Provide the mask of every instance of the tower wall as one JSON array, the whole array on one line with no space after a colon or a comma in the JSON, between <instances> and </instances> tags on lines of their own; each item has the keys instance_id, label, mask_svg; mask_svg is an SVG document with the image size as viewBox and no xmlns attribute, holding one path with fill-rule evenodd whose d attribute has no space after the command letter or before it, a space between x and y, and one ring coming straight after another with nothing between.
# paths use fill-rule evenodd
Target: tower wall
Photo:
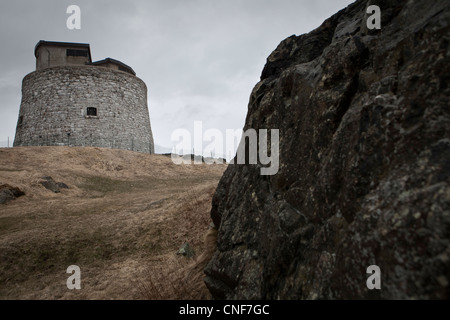
<instances>
[{"instance_id":1,"label":"tower wall","mask_svg":"<svg viewBox=\"0 0 450 320\"><path fill-rule=\"evenodd\" d=\"M148 153L154 153L154 146L147 104L147 88L144 82L135 76L124 72L93 66L64 66L48 68L30 73L23 79L22 88L22 98L16 132L14 146L68 145L73 146L92 146L124 149ZM87 115L92 113L96 110L96 115Z\"/></svg>"}]
</instances>

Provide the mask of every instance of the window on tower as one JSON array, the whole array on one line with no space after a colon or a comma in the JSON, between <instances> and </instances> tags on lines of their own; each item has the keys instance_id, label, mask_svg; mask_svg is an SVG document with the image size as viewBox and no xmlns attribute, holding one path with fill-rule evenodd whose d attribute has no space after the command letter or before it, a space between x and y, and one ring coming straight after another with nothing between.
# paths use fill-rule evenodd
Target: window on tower
<instances>
[{"instance_id":1,"label":"window on tower","mask_svg":"<svg viewBox=\"0 0 450 320\"><path fill-rule=\"evenodd\" d=\"M88 57L88 52L87 50L83 50L67 49L66 51L66 55L69 56L75 56L75 57L79 56Z\"/></svg>"},{"instance_id":2,"label":"window on tower","mask_svg":"<svg viewBox=\"0 0 450 320\"><path fill-rule=\"evenodd\" d=\"M97 116L97 108L93 107L88 107L87 110L87 116Z\"/></svg>"}]
</instances>

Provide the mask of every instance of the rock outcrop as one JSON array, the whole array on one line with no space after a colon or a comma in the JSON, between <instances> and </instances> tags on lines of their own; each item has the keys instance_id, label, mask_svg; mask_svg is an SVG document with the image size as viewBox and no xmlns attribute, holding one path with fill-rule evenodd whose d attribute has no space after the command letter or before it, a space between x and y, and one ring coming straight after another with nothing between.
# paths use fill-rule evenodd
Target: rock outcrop
<instances>
[{"instance_id":1,"label":"rock outcrop","mask_svg":"<svg viewBox=\"0 0 450 320\"><path fill-rule=\"evenodd\" d=\"M215 298L238 299L411 299L449 298L450 266L450 121L449 92L450 63L449 40L450 3L446 0L428 1L357 1L328 19L317 29L307 34L286 38L268 58L259 83L255 87L251 95L244 129L279 129L279 172L271 176L260 175L261 165L229 165L214 195L211 215L215 225L219 227L216 252L205 270L205 282ZM378 5L381 9L381 30L367 29L368 5ZM370 275L366 269L372 265L379 266L381 273L381 289L368 289L366 282Z\"/></svg>"},{"instance_id":2,"label":"rock outcrop","mask_svg":"<svg viewBox=\"0 0 450 320\"><path fill-rule=\"evenodd\" d=\"M46 176L42 177L43 180L39 183L42 185L47 189L55 193L60 193L61 191L61 189L67 189L69 188L65 183L61 182L56 182L52 177L48 176Z\"/></svg>"},{"instance_id":3,"label":"rock outcrop","mask_svg":"<svg viewBox=\"0 0 450 320\"><path fill-rule=\"evenodd\" d=\"M16 187L13 187L7 184L4 184L0 185L0 204L4 204L26 194L23 191Z\"/></svg>"}]
</instances>

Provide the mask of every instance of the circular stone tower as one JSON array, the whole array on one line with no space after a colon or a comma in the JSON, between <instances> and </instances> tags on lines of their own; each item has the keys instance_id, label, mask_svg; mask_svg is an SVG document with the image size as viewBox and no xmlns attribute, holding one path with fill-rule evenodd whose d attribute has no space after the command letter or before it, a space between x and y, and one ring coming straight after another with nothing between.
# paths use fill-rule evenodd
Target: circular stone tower
<instances>
[{"instance_id":1,"label":"circular stone tower","mask_svg":"<svg viewBox=\"0 0 450 320\"><path fill-rule=\"evenodd\" d=\"M53 145L90 146L124 149L154 154L154 146L147 103L147 88L144 82L138 78L130 67L119 61L109 58L96 62L91 61L89 44L40 41L35 47L36 71L25 76L22 85L22 97L15 137L14 146L49 146Z\"/></svg>"}]
</instances>

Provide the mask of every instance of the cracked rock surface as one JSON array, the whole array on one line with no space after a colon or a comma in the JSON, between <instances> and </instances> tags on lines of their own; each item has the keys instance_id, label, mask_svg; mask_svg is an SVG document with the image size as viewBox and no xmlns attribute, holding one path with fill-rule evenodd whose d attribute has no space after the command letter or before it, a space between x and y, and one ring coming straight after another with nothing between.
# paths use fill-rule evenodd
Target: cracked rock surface
<instances>
[{"instance_id":1,"label":"cracked rock surface","mask_svg":"<svg viewBox=\"0 0 450 320\"><path fill-rule=\"evenodd\" d=\"M244 129L279 129L279 172L270 176L260 175L260 165L229 165L214 195L211 216L218 230L217 250L205 270L205 281L214 298L225 299L448 299L450 275L450 123L449 90L450 64L449 40L450 4L446 1L357 1L328 19L318 28L310 33L285 39L268 58L259 83L255 87L251 95ZM370 4L381 7L381 30L368 30L366 9ZM369 290L365 284L369 276L366 271L370 265L378 265L381 271L381 290Z\"/></svg>"}]
</instances>

